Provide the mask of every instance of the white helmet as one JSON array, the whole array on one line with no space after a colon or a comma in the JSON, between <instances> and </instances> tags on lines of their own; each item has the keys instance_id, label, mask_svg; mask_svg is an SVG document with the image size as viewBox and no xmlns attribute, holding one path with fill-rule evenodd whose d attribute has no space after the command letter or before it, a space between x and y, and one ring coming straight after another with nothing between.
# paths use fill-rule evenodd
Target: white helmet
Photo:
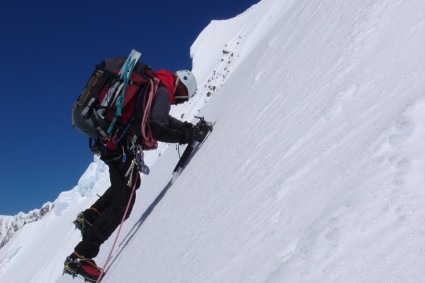
<instances>
[{"instance_id":1,"label":"white helmet","mask_svg":"<svg viewBox=\"0 0 425 283\"><path fill-rule=\"evenodd\" d=\"M195 93L197 88L197 84L196 79L194 75L191 71L187 70L180 70L175 72L176 75L179 79L186 87L188 91L189 96L188 99L191 97L193 97Z\"/></svg>"}]
</instances>

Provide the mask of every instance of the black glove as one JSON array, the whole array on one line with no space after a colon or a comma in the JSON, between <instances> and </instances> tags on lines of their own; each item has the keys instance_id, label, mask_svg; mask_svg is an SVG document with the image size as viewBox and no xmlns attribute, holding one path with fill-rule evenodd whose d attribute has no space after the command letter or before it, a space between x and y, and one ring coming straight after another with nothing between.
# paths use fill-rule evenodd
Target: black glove
<instances>
[{"instance_id":1,"label":"black glove","mask_svg":"<svg viewBox=\"0 0 425 283\"><path fill-rule=\"evenodd\" d=\"M193 140L196 141L201 142L203 141L210 130L209 126L205 123L198 123L193 129Z\"/></svg>"},{"instance_id":2,"label":"black glove","mask_svg":"<svg viewBox=\"0 0 425 283\"><path fill-rule=\"evenodd\" d=\"M193 131L194 127L196 126L188 122L184 122L182 127L180 128L181 136L179 143L180 144L189 144L193 143Z\"/></svg>"},{"instance_id":3,"label":"black glove","mask_svg":"<svg viewBox=\"0 0 425 283\"><path fill-rule=\"evenodd\" d=\"M185 121L182 127L181 126L182 137L180 141L180 144L192 144L195 142L193 141L201 142L204 140L208 133L208 132L212 130L211 126L207 124L204 120L202 120L195 125L194 125Z\"/></svg>"}]
</instances>

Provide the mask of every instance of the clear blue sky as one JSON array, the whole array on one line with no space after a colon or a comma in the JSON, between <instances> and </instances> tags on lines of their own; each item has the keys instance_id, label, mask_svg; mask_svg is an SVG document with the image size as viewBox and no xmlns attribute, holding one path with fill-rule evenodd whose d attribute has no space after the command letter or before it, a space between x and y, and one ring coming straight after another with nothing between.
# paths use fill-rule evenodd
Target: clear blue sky
<instances>
[{"instance_id":1,"label":"clear blue sky","mask_svg":"<svg viewBox=\"0 0 425 283\"><path fill-rule=\"evenodd\" d=\"M20 211L26 212L39 207L45 202L55 200L60 192L72 189L93 158L88 149L88 139L71 127L71 107L97 62L109 57L126 56L133 48L142 52L142 60L156 69L165 68L170 70L191 69L190 47L198 35L212 20L233 18L260 0L170 1L166 0L136 1L85 0L63 1L54 0L36 1L25 0L21 1L0 1L0 92L2 101L0 111L0 146L1 150L0 167L0 215L14 215Z\"/></svg>"}]
</instances>

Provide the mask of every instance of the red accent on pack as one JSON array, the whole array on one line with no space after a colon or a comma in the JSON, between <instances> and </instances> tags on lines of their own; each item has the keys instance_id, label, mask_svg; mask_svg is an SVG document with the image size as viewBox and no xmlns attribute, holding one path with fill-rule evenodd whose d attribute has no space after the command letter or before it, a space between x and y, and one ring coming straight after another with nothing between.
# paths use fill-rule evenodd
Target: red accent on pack
<instances>
[{"instance_id":1,"label":"red accent on pack","mask_svg":"<svg viewBox=\"0 0 425 283\"><path fill-rule=\"evenodd\" d=\"M173 106L176 103L174 87L175 82L173 73L167 70L163 69L162 70L156 71L155 74L156 77L159 78L164 85L168 91L170 96L170 102Z\"/></svg>"}]
</instances>

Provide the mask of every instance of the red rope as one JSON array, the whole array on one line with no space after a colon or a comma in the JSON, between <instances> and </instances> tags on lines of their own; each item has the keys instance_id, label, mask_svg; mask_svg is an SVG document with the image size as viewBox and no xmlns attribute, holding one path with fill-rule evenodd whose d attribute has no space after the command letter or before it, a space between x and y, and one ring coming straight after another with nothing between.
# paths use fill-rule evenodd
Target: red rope
<instances>
[{"instance_id":1,"label":"red rope","mask_svg":"<svg viewBox=\"0 0 425 283\"><path fill-rule=\"evenodd\" d=\"M105 270L112 256L112 254L119 236L124 221L125 221L129 208L132 198L136 188L137 180L136 180L133 185L131 194L122 219L116 236L108 256L106 261L96 282L97 283L99 283L101 280ZM138 171L136 169L136 171L138 175Z\"/></svg>"},{"instance_id":2,"label":"red rope","mask_svg":"<svg viewBox=\"0 0 425 283\"><path fill-rule=\"evenodd\" d=\"M160 81L158 78L154 78L154 79L149 81L150 86L148 86L149 90L147 97L145 95L144 102L144 110L143 117L141 125L141 133L144 141L143 141L147 148L149 148L153 147L156 143L155 139L153 137L149 124L149 116L152 103L154 95L155 95L159 85ZM146 131L147 126L148 130Z\"/></svg>"}]
</instances>

